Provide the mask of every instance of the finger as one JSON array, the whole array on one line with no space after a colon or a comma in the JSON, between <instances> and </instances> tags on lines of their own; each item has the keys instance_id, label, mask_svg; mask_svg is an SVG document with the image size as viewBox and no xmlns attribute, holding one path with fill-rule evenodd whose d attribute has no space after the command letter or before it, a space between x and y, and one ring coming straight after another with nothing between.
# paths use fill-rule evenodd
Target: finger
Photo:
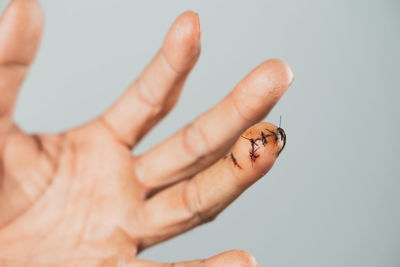
<instances>
[{"instance_id":1,"label":"finger","mask_svg":"<svg viewBox=\"0 0 400 267\"><path fill-rule=\"evenodd\" d=\"M177 235L214 218L253 183L266 174L273 164L286 143L286 135L282 129L266 122L261 122L251 127L237 140L230 153L210 167L191 178L174 185L156 194L151 198L147 200L139 211L140 221L144 223L138 227L143 228L140 232L145 234L139 237L141 248L145 248Z\"/></svg>"},{"instance_id":2,"label":"finger","mask_svg":"<svg viewBox=\"0 0 400 267\"><path fill-rule=\"evenodd\" d=\"M152 61L139 77L113 106L106 112L102 118L103 122L114 132L117 138L131 147L136 143L162 118L170 111L175 104L179 96L184 83L190 71L194 65L200 53L200 38L201 32L199 18L197 14L193 12L185 12L177 18L171 27L160 50Z\"/></svg>"},{"instance_id":3,"label":"finger","mask_svg":"<svg viewBox=\"0 0 400 267\"><path fill-rule=\"evenodd\" d=\"M293 79L293 72L287 64L280 60L274 59L262 63L243 79L231 93L216 106L199 117L190 124L163 142L135 160L135 167L136 175L141 182L151 190L177 181L190 176L210 165L223 155L231 146L240 133L253 124L259 121L268 113L290 85Z\"/></svg>"},{"instance_id":4,"label":"finger","mask_svg":"<svg viewBox=\"0 0 400 267\"><path fill-rule=\"evenodd\" d=\"M12 122L12 113L18 90L22 83L27 73L29 67L33 60L37 50L41 36L44 22L42 11L36 0L14 0L6 9L0 20L0 112L0 132L8 129Z\"/></svg>"},{"instance_id":5,"label":"finger","mask_svg":"<svg viewBox=\"0 0 400 267\"><path fill-rule=\"evenodd\" d=\"M202 259L190 261L179 262L171 264L161 263L152 262L144 260L122 258L121 261L113 265L106 265L109 266L115 266L138 267L201 267L219 267L223 266L238 267L254 267L258 266L257 262L253 256L247 252L240 250L231 250L226 252L225 252L207 259Z\"/></svg>"}]
</instances>

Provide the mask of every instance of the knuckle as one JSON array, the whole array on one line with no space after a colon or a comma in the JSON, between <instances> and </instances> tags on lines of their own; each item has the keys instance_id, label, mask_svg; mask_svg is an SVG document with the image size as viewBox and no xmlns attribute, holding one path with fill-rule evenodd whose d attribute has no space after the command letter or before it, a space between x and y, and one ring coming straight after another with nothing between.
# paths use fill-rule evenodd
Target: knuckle
<instances>
[{"instance_id":1,"label":"knuckle","mask_svg":"<svg viewBox=\"0 0 400 267\"><path fill-rule=\"evenodd\" d=\"M96 122L98 122L101 126L111 137L113 139L118 143L119 143L130 148L133 146L132 141L127 140L127 138L125 138L121 135L118 132L114 126L110 123L108 119L105 115L101 115L101 116L97 118Z\"/></svg>"},{"instance_id":2,"label":"knuckle","mask_svg":"<svg viewBox=\"0 0 400 267\"><path fill-rule=\"evenodd\" d=\"M203 224L214 220L216 216L215 216L204 209L204 205L197 184L194 180L189 180L184 183L182 194L182 199L184 207L189 214L192 220L194 220L195 224Z\"/></svg>"},{"instance_id":3,"label":"knuckle","mask_svg":"<svg viewBox=\"0 0 400 267\"><path fill-rule=\"evenodd\" d=\"M255 110L250 105L246 105L246 102L244 101L239 101L236 99L234 94L231 94L230 97L233 107L236 112L240 118L241 119L246 123L251 123L253 120L251 118Z\"/></svg>"},{"instance_id":4,"label":"knuckle","mask_svg":"<svg viewBox=\"0 0 400 267\"><path fill-rule=\"evenodd\" d=\"M155 96L151 89L140 77L137 81L138 88L138 92L139 100L146 105L150 106L156 113L161 113L163 109L163 102Z\"/></svg>"},{"instance_id":5,"label":"knuckle","mask_svg":"<svg viewBox=\"0 0 400 267\"><path fill-rule=\"evenodd\" d=\"M194 157L199 160L200 160L210 151L209 147L209 143L206 134L198 124L196 120L188 125L183 129L182 139L183 147L186 153L190 156Z\"/></svg>"}]
</instances>

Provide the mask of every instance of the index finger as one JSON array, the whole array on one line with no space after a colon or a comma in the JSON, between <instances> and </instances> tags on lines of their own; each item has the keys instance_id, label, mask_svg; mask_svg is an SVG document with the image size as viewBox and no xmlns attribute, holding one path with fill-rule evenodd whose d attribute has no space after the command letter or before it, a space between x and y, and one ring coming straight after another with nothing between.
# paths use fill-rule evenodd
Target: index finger
<instances>
[{"instance_id":1,"label":"index finger","mask_svg":"<svg viewBox=\"0 0 400 267\"><path fill-rule=\"evenodd\" d=\"M43 13L40 6L36 0L13 0L5 11L0 20L0 133L8 130L12 123L12 114L17 96L18 89L21 85L28 71L29 66L33 61L40 42L44 21Z\"/></svg>"}]
</instances>

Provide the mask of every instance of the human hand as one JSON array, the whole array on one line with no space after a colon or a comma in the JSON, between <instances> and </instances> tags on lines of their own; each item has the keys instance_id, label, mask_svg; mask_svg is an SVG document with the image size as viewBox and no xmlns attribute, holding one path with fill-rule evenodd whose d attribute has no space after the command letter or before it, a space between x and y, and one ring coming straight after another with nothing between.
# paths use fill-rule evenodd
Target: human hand
<instances>
[{"instance_id":1,"label":"human hand","mask_svg":"<svg viewBox=\"0 0 400 267\"><path fill-rule=\"evenodd\" d=\"M0 23L0 258L1 266L140 266L156 267L167 265L137 259L136 255L144 249L180 234L213 219L245 190L268 171L285 145L286 137L282 129L266 122L256 123L265 117L293 81L293 73L285 63L279 60L267 60L252 71L218 104L169 138L142 155L132 155L131 150L172 108L177 100L186 78L199 56L201 31L198 15L192 12L186 12L179 16L170 29L161 48L152 61L118 101L102 115L82 126L56 135L24 133L11 119L18 90L32 62L39 43L43 25L43 13L35 0L14 0L3 14ZM246 252L236 250L226 252L208 259L178 263L173 266L252 266L256 264L252 256Z\"/></svg>"}]
</instances>

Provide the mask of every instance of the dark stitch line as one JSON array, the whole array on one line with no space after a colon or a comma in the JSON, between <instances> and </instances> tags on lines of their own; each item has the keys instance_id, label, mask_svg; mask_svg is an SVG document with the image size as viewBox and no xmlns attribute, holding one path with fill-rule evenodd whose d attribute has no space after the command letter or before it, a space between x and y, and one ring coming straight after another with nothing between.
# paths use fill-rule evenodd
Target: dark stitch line
<instances>
[{"instance_id":1,"label":"dark stitch line","mask_svg":"<svg viewBox=\"0 0 400 267\"><path fill-rule=\"evenodd\" d=\"M264 145L269 143L268 142L267 137L272 136L274 135L269 134L267 135L263 133L265 132L261 131L261 138L263 146L266 146Z\"/></svg>"},{"instance_id":2,"label":"dark stitch line","mask_svg":"<svg viewBox=\"0 0 400 267\"><path fill-rule=\"evenodd\" d=\"M256 160L259 156L259 154L255 154L255 153L259 148L258 146L258 148L254 150L254 149L251 151L249 153L251 161L252 169L253 167L253 162L257 161Z\"/></svg>"},{"instance_id":3,"label":"dark stitch line","mask_svg":"<svg viewBox=\"0 0 400 267\"><path fill-rule=\"evenodd\" d=\"M251 145L251 151L249 151L249 152L251 163L252 168L253 168L253 164L259 156L260 155L256 154L255 153L259 148L256 142L258 140L260 140L260 138L259 138L255 140L253 138L249 138L242 136L240 136L249 141L250 141ZM255 149L255 146L257 146L257 149Z\"/></svg>"},{"instance_id":4,"label":"dark stitch line","mask_svg":"<svg viewBox=\"0 0 400 267\"><path fill-rule=\"evenodd\" d=\"M231 159L234 165L239 168L242 169L242 167L238 164L237 160L232 152L231 154L230 152Z\"/></svg>"}]
</instances>

